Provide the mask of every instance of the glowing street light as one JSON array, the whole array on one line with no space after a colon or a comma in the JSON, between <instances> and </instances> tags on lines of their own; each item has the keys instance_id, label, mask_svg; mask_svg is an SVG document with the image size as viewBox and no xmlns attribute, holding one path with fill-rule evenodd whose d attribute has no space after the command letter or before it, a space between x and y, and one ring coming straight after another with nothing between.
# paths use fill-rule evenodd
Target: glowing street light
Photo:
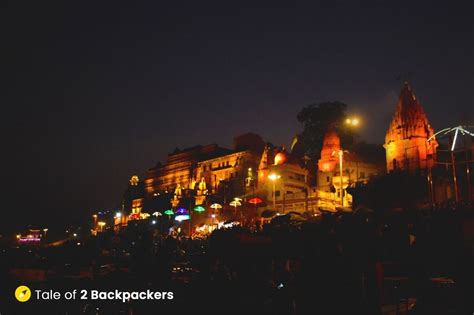
<instances>
[{"instance_id":1,"label":"glowing street light","mask_svg":"<svg viewBox=\"0 0 474 315\"><path fill-rule=\"evenodd\" d=\"M100 221L97 223L100 228L101 233L102 232L104 227L106 224L104 221Z\"/></svg>"},{"instance_id":2,"label":"glowing street light","mask_svg":"<svg viewBox=\"0 0 474 315\"><path fill-rule=\"evenodd\" d=\"M276 208L276 198L275 194L276 184L276 180L281 178L281 176L274 173L273 173L268 176L268 177L273 183L273 207L274 211Z\"/></svg>"},{"instance_id":3,"label":"glowing street light","mask_svg":"<svg viewBox=\"0 0 474 315\"><path fill-rule=\"evenodd\" d=\"M345 121L346 125L352 126L353 127L357 127L360 123L360 122L359 118L355 117L347 117Z\"/></svg>"}]
</instances>

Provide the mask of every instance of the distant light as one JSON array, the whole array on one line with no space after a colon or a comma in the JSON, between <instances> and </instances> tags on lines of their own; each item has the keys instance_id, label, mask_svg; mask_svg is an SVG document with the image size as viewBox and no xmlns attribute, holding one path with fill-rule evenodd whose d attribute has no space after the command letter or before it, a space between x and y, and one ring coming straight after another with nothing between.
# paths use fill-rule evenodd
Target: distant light
<instances>
[{"instance_id":1,"label":"distant light","mask_svg":"<svg viewBox=\"0 0 474 315\"><path fill-rule=\"evenodd\" d=\"M73 236L76 237L77 237L77 233L73 233Z\"/></svg>"},{"instance_id":2,"label":"distant light","mask_svg":"<svg viewBox=\"0 0 474 315\"><path fill-rule=\"evenodd\" d=\"M153 221L151 222L154 226L156 224L156 220L152 220Z\"/></svg>"},{"instance_id":3,"label":"distant light","mask_svg":"<svg viewBox=\"0 0 474 315\"><path fill-rule=\"evenodd\" d=\"M194 210L196 212L204 212L205 210L205 208L203 206L199 205L195 207Z\"/></svg>"},{"instance_id":4,"label":"distant light","mask_svg":"<svg viewBox=\"0 0 474 315\"><path fill-rule=\"evenodd\" d=\"M115 216L116 218L120 218L122 215L122 213L120 212L116 212Z\"/></svg>"},{"instance_id":5,"label":"distant light","mask_svg":"<svg viewBox=\"0 0 474 315\"><path fill-rule=\"evenodd\" d=\"M346 119L345 122L347 125L354 126L354 127L359 125L360 124L360 120L356 117L350 117Z\"/></svg>"},{"instance_id":6,"label":"distant light","mask_svg":"<svg viewBox=\"0 0 474 315\"><path fill-rule=\"evenodd\" d=\"M79 242L76 243L78 247L79 246L82 244Z\"/></svg>"},{"instance_id":7,"label":"distant light","mask_svg":"<svg viewBox=\"0 0 474 315\"><path fill-rule=\"evenodd\" d=\"M217 216L214 214L212 214L211 217L214 218Z\"/></svg>"},{"instance_id":8,"label":"distant light","mask_svg":"<svg viewBox=\"0 0 474 315\"><path fill-rule=\"evenodd\" d=\"M179 222L187 220L191 219L189 218L191 217L187 214L179 214L181 215L177 215L175 218L175 220Z\"/></svg>"},{"instance_id":9,"label":"distant light","mask_svg":"<svg viewBox=\"0 0 474 315\"><path fill-rule=\"evenodd\" d=\"M248 171L252 171L252 168L248 168Z\"/></svg>"}]
</instances>

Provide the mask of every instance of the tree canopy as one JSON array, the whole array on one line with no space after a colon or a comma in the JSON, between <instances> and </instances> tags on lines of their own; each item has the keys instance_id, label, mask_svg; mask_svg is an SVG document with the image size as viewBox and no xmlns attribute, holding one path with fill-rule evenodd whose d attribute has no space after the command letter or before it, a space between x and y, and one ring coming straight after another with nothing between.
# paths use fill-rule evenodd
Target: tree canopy
<instances>
[{"instance_id":1,"label":"tree canopy","mask_svg":"<svg viewBox=\"0 0 474 315\"><path fill-rule=\"evenodd\" d=\"M337 101L328 101L326 102L316 103L305 106L298 114L297 117L298 121L303 124L303 130L298 136L298 141L302 151L307 155L315 159L319 159L324 137L329 128L334 128L341 138L341 143L344 148L350 149L354 142L355 133L353 129L348 127L344 123L347 117L346 112L347 108L347 104Z\"/></svg>"}]
</instances>

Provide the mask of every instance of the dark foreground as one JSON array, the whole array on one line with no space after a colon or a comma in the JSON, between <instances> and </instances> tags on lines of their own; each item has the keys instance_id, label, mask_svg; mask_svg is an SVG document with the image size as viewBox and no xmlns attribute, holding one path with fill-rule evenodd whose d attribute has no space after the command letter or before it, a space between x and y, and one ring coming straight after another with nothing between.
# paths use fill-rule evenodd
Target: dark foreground
<instances>
[{"instance_id":1,"label":"dark foreground","mask_svg":"<svg viewBox=\"0 0 474 315\"><path fill-rule=\"evenodd\" d=\"M207 240L163 238L159 234L136 230L129 230L119 235L105 233L79 245L75 242L56 248L3 248L0 260L0 314L166 314L171 312L188 313L237 313L319 314L334 313L357 314L472 314L473 280L473 210L438 210L423 212L391 212L377 215L371 212L351 214L328 214L304 220L295 221L283 216L256 232L238 228L216 231ZM53 290L63 292L80 289L135 291L173 291L173 300L135 301L130 302L90 300L59 301L37 301L34 297L26 303L20 303L13 299L13 291L19 284L26 284L33 290Z\"/></svg>"}]
</instances>

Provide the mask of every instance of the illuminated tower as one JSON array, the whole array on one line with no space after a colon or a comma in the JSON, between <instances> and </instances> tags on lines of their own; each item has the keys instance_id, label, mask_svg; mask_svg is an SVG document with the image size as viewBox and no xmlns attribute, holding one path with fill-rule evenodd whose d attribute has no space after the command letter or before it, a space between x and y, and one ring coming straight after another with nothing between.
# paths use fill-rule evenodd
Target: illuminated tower
<instances>
[{"instance_id":1,"label":"illuminated tower","mask_svg":"<svg viewBox=\"0 0 474 315\"><path fill-rule=\"evenodd\" d=\"M432 166L435 158L437 143L435 139L428 144L427 139L432 136L434 132L428 121L427 117L422 107L409 86L408 82L405 82L402 88L397 105L396 111L386 134L384 147L386 151L386 156L387 172L398 170L413 172Z\"/></svg>"},{"instance_id":2,"label":"illuminated tower","mask_svg":"<svg viewBox=\"0 0 474 315\"><path fill-rule=\"evenodd\" d=\"M333 152L337 152L341 149L340 138L336 132L331 129L325 135L321 152L321 156L318 162L318 167L319 171L324 172L331 172L335 171L338 163L338 156Z\"/></svg>"}]
</instances>

